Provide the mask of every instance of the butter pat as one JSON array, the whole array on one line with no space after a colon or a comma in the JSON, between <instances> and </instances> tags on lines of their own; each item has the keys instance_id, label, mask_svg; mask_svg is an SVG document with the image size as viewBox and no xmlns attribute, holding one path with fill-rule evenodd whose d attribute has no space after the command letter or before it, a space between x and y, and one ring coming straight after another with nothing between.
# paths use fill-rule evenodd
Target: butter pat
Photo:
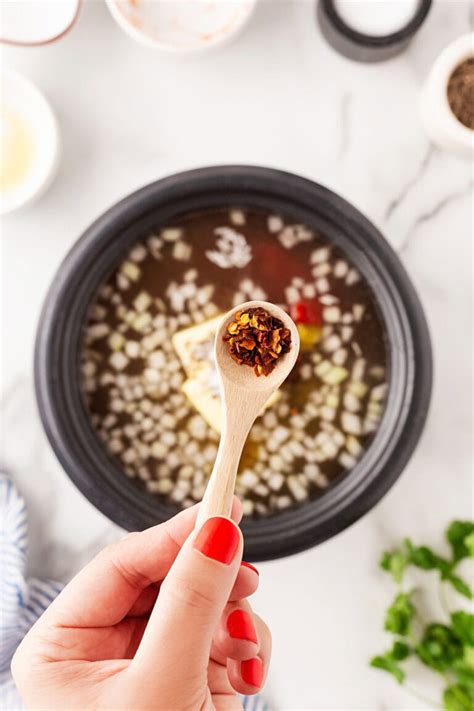
<instances>
[{"instance_id":1,"label":"butter pat","mask_svg":"<svg viewBox=\"0 0 474 711\"><path fill-rule=\"evenodd\" d=\"M201 324L184 329L176 333L172 338L173 346L188 377L182 386L182 390L197 411L216 432L221 433L222 427L221 399L220 397L218 377L214 359L214 343L215 335L222 319L222 314ZM275 391L264 407L262 413L278 401L281 397L280 391Z\"/></svg>"},{"instance_id":2,"label":"butter pat","mask_svg":"<svg viewBox=\"0 0 474 711\"><path fill-rule=\"evenodd\" d=\"M172 344L177 354L188 377L192 377L204 369L213 365L213 352L215 335L222 318L222 313L221 315L197 325L178 331L172 338Z\"/></svg>"}]
</instances>

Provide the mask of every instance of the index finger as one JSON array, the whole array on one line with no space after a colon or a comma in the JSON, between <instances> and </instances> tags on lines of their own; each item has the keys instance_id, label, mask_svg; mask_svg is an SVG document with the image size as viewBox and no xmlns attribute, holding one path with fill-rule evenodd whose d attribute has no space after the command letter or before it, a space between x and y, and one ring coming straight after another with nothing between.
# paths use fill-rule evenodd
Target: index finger
<instances>
[{"instance_id":1,"label":"index finger","mask_svg":"<svg viewBox=\"0 0 474 711\"><path fill-rule=\"evenodd\" d=\"M199 504L181 512L166 522L141 532L131 533L123 539L107 547L100 553L80 572L71 581L49 607L44 616L45 621L61 626L74 627L106 627L116 624L125 617L144 589L152 584L162 582L183 544L194 528ZM242 515L242 506L235 496L231 516L236 523L240 522Z\"/></svg>"}]
</instances>

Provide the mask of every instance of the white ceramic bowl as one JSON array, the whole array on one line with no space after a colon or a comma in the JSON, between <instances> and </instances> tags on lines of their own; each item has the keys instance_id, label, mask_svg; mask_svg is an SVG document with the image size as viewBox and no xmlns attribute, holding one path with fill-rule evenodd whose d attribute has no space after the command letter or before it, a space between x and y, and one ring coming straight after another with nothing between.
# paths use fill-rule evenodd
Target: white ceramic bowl
<instances>
[{"instance_id":1,"label":"white ceramic bowl","mask_svg":"<svg viewBox=\"0 0 474 711\"><path fill-rule=\"evenodd\" d=\"M24 1L11 1L1 3L2 19L0 30L0 41L4 43L22 46L37 46L51 43L63 37L74 25L78 18L81 7L82 0L60 0Z\"/></svg>"},{"instance_id":2,"label":"white ceramic bowl","mask_svg":"<svg viewBox=\"0 0 474 711\"><path fill-rule=\"evenodd\" d=\"M244 27L253 13L257 0L105 0L112 15L121 28L134 39L145 46L176 54L192 54L229 43Z\"/></svg>"},{"instance_id":3,"label":"white ceramic bowl","mask_svg":"<svg viewBox=\"0 0 474 711\"><path fill-rule=\"evenodd\" d=\"M455 117L448 103L447 90L448 81L452 73L461 62L470 57L474 56L474 32L462 36L447 46L437 58L427 78L421 94L420 107L421 117L426 130L431 139L439 146L455 152L466 157L474 155L474 131L465 126Z\"/></svg>"},{"instance_id":4,"label":"white ceramic bowl","mask_svg":"<svg viewBox=\"0 0 474 711\"><path fill-rule=\"evenodd\" d=\"M19 173L23 176L0 190L0 213L5 214L25 205L41 194L51 182L56 172L59 156L59 133L57 121L49 104L41 92L31 82L21 75L11 71L3 71L1 77L2 86L1 99L1 132L19 131L22 136L26 136L26 144L31 148L24 157L25 169ZM21 152L15 145L13 163L22 160ZM5 166L8 159L4 156L3 161Z\"/></svg>"}]
</instances>

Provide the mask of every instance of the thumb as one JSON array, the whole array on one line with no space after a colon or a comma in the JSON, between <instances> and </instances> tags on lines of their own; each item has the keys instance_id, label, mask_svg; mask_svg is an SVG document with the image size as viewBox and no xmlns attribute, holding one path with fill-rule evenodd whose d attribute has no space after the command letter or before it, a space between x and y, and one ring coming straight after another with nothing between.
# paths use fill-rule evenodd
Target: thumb
<instances>
[{"instance_id":1,"label":"thumb","mask_svg":"<svg viewBox=\"0 0 474 711\"><path fill-rule=\"evenodd\" d=\"M199 530L188 537L161 586L157 600L133 663L143 673L156 674L156 669L161 668L162 674L175 676L177 668L193 678L200 673L207 674L212 638L235 582L242 558L243 546L242 535L237 525L229 518L215 517L207 520Z\"/></svg>"}]
</instances>

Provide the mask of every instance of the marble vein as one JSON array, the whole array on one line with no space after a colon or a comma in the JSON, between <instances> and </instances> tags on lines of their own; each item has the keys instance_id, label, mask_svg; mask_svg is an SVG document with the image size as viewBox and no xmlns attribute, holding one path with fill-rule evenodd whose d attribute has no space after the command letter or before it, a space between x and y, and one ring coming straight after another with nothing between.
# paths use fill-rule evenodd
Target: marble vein
<instances>
[{"instance_id":1,"label":"marble vein","mask_svg":"<svg viewBox=\"0 0 474 711\"><path fill-rule=\"evenodd\" d=\"M447 207L469 194L472 190L474 186L474 180L470 180L468 184L455 191L452 192L440 200L428 210L417 217L413 223L398 251L402 252L406 247L411 238L422 224L429 222L435 218Z\"/></svg>"},{"instance_id":2,"label":"marble vein","mask_svg":"<svg viewBox=\"0 0 474 711\"><path fill-rule=\"evenodd\" d=\"M430 143L417 170L414 175L402 188L398 194L391 200L387 206L384 216L385 221L387 221L391 218L393 214L403 202L409 193L423 177L431 161L431 159L435 151L435 147Z\"/></svg>"},{"instance_id":3,"label":"marble vein","mask_svg":"<svg viewBox=\"0 0 474 711\"><path fill-rule=\"evenodd\" d=\"M350 117L354 95L350 92L345 92L342 97L341 106L341 139L339 153L339 158L343 157L349 148L350 142L350 134L349 130L350 122Z\"/></svg>"}]
</instances>

